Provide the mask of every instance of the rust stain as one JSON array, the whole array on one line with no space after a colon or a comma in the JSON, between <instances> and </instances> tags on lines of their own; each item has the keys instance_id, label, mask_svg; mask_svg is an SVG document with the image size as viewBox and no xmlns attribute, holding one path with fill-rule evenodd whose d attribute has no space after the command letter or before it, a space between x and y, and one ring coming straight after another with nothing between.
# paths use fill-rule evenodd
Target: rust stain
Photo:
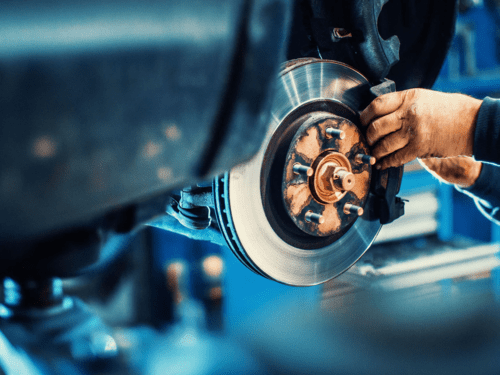
<instances>
[{"instance_id":1,"label":"rust stain","mask_svg":"<svg viewBox=\"0 0 500 375\"><path fill-rule=\"evenodd\" d=\"M318 230L319 234L324 235L329 235L333 234L339 230L341 226L341 220L338 214L336 206L333 204L327 204L322 214L325 219L324 223L318 225Z\"/></svg>"},{"instance_id":2,"label":"rust stain","mask_svg":"<svg viewBox=\"0 0 500 375\"><path fill-rule=\"evenodd\" d=\"M295 164L295 160L296 160L295 156L293 155L287 163L288 163L286 167L286 172L285 183L290 183L296 176L294 172L293 171L293 165Z\"/></svg>"},{"instance_id":3,"label":"rust stain","mask_svg":"<svg viewBox=\"0 0 500 375\"><path fill-rule=\"evenodd\" d=\"M285 198L287 202L289 202L291 212L295 217L299 215L304 208L306 206L310 203L312 198L307 184L305 183L301 183L303 184L291 185L288 186L285 192Z\"/></svg>"},{"instance_id":4,"label":"rust stain","mask_svg":"<svg viewBox=\"0 0 500 375\"><path fill-rule=\"evenodd\" d=\"M321 128L323 137L327 140L330 138L326 134L326 129L332 127L330 128L338 129L341 123L342 123L342 119L338 118L329 118L319 124L320 128Z\"/></svg>"},{"instance_id":5,"label":"rust stain","mask_svg":"<svg viewBox=\"0 0 500 375\"><path fill-rule=\"evenodd\" d=\"M350 191L354 194L355 194L358 199L362 200L367 196L369 188L369 179L370 175L368 171L366 170L361 173L357 174L355 174L356 180L356 182L354 188Z\"/></svg>"},{"instance_id":6,"label":"rust stain","mask_svg":"<svg viewBox=\"0 0 500 375\"><path fill-rule=\"evenodd\" d=\"M295 147L295 151L303 156L304 159L310 162L320 154L321 150L321 144L320 144L318 131L316 127L312 127L307 130L303 136L298 139Z\"/></svg>"},{"instance_id":7,"label":"rust stain","mask_svg":"<svg viewBox=\"0 0 500 375\"><path fill-rule=\"evenodd\" d=\"M360 136L356 126L349 122L345 121L341 124L340 128L345 134L345 138L339 142L339 152L346 155L357 142L358 144L360 140Z\"/></svg>"}]
</instances>

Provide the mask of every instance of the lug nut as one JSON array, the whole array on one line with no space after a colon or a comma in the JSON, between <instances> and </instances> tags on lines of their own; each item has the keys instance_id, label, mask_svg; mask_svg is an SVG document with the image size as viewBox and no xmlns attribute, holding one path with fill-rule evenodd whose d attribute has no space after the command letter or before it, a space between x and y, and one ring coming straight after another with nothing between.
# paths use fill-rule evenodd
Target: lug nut
<instances>
[{"instance_id":1,"label":"lug nut","mask_svg":"<svg viewBox=\"0 0 500 375\"><path fill-rule=\"evenodd\" d=\"M343 210L345 214L357 214L358 216L362 216L364 212L363 208L355 205L349 204L351 203L346 203Z\"/></svg>"},{"instance_id":2,"label":"lug nut","mask_svg":"<svg viewBox=\"0 0 500 375\"><path fill-rule=\"evenodd\" d=\"M311 167L304 166L298 163L295 163L293 167L293 172L296 174L303 175L309 177L310 177L313 175L314 171Z\"/></svg>"},{"instance_id":3,"label":"lug nut","mask_svg":"<svg viewBox=\"0 0 500 375\"><path fill-rule=\"evenodd\" d=\"M334 177L334 183L341 189L345 191L349 191L353 189L355 185L355 179L354 174L344 169L339 169L341 170L336 171L333 177Z\"/></svg>"},{"instance_id":4,"label":"lug nut","mask_svg":"<svg viewBox=\"0 0 500 375\"><path fill-rule=\"evenodd\" d=\"M361 154L357 154L355 157L355 161L358 163L369 163L370 165L374 165L376 162L376 158L372 156Z\"/></svg>"},{"instance_id":5,"label":"lug nut","mask_svg":"<svg viewBox=\"0 0 500 375\"><path fill-rule=\"evenodd\" d=\"M323 216L312 212L313 211L308 211L305 215L305 220L308 222L313 222L317 224L323 224L325 220Z\"/></svg>"},{"instance_id":6,"label":"lug nut","mask_svg":"<svg viewBox=\"0 0 500 375\"><path fill-rule=\"evenodd\" d=\"M329 127L328 129L327 127L325 131L327 135L328 136L332 138L337 138L341 139L341 140L345 138L345 134L342 130Z\"/></svg>"}]
</instances>

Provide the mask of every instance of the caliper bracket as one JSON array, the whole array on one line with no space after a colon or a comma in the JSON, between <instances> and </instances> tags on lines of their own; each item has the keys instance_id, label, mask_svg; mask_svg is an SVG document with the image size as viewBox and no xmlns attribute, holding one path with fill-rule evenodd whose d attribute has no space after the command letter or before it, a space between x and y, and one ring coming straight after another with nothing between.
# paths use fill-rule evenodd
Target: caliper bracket
<instances>
[{"instance_id":1,"label":"caliper bracket","mask_svg":"<svg viewBox=\"0 0 500 375\"><path fill-rule=\"evenodd\" d=\"M392 167L385 170L373 170L371 187L370 188L371 194L370 198L372 202L370 215L375 218L379 218L381 224L389 224L404 214L404 200L396 196L399 193L403 174L403 167ZM370 92L373 99L384 94L396 91L395 83L385 78L381 83L375 86L371 87Z\"/></svg>"}]
</instances>

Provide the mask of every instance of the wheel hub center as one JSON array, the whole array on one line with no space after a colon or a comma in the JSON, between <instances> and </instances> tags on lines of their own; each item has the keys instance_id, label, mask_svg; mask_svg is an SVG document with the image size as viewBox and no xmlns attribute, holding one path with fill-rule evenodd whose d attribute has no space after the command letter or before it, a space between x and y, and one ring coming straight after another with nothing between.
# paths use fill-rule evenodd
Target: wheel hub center
<instances>
[{"instance_id":1,"label":"wheel hub center","mask_svg":"<svg viewBox=\"0 0 500 375\"><path fill-rule=\"evenodd\" d=\"M363 136L355 124L345 118L325 112L312 112L296 120L300 126L288 150L282 184L283 200L288 214L298 228L304 232L319 237L336 235L341 236L362 213L368 195L373 161Z\"/></svg>"},{"instance_id":2,"label":"wheel hub center","mask_svg":"<svg viewBox=\"0 0 500 375\"><path fill-rule=\"evenodd\" d=\"M328 152L325 156L319 155L312 181L311 192L316 199L321 202L326 204L336 202L343 198L347 192L353 189L355 185L355 177L352 171L351 165L348 159L343 154L336 152Z\"/></svg>"}]
</instances>

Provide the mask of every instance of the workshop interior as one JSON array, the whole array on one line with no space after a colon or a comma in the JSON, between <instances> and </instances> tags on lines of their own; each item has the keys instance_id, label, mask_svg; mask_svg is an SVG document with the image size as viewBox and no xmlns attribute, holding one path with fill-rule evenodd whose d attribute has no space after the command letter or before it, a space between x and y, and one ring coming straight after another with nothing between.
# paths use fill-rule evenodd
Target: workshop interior
<instances>
[{"instance_id":1,"label":"workshop interior","mask_svg":"<svg viewBox=\"0 0 500 375\"><path fill-rule=\"evenodd\" d=\"M498 374L500 366L500 226L484 217L470 196L430 174L417 160L398 168L377 170L358 115L374 99L390 92L418 88L500 98L500 0L193 0L100 0L78 1L0 1L0 259L0 374L46 375L151 374Z\"/></svg>"}]
</instances>

